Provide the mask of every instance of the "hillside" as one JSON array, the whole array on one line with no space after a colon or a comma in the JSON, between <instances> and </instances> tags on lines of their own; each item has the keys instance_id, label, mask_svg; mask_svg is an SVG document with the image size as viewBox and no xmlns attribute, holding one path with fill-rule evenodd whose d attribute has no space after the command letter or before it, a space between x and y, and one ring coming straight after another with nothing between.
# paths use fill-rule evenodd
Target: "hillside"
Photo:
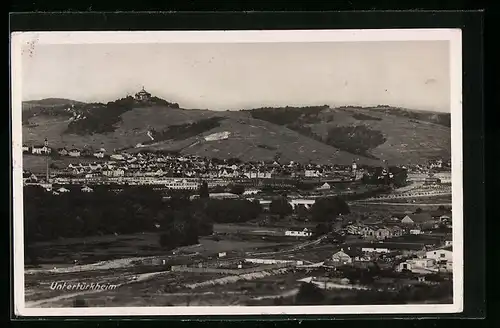
<instances>
[{"instance_id":1,"label":"hillside","mask_svg":"<svg viewBox=\"0 0 500 328\"><path fill-rule=\"evenodd\" d=\"M350 107L330 108L325 105L315 107L297 108L293 107L275 108L261 108L248 111L252 117L271 122L288 128L298 132L303 135L348 152L373 159L384 159L395 162L417 162L434 157L451 157L450 114L418 111L384 106L372 107Z\"/></svg>"},{"instance_id":2,"label":"hillside","mask_svg":"<svg viewBox=\"0 0 500 328\"><path fill-rule=\"evenodd\" d=\"M87 104L75 102L71 108L67 107L70 102L62 102L66 107L50 110L46 107L40 111L23 112L23 142L30 145L37 144L47 136L53 147L104 147L110 152L114 150L125 150L133 152L147 150L165 150L211 157L227 158L236 157L246 160L271 160L277 156L286 161L292 160L303 162L311 161L323 163L349 163L355 159L367 164L380 164L382 159L395 163L422 162L434 156L450 157L450 128L440 123L447 121L440 114L397 110L392 111L385 107L375 108L330 108L326 106L316 106L301 108L263 108L245 111L216 111L179 108L178 104L155 98L147 104L137 104L129 97L105 104Z\"/></svg>"},{"instance_id":3,"label":"hillside","mask_svg":"<svg viewBox=\"0 0 500 328\"><path fill-rule=\"evenodd\" d=\"M24 101L22 105L23 109L23 110L32 108L37 107L46 107L67 106L84 104L84 102L82 102L74 100L62 98L46 98L44 99L38 100Z\"/></svg>"}]
</instances>

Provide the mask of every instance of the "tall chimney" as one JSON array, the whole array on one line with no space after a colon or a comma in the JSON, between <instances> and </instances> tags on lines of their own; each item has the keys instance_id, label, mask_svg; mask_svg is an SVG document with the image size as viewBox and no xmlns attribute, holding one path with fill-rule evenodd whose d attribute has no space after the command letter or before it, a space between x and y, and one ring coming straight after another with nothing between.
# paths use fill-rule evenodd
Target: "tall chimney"
<instances>
[{"instance_id":1,"label":"tall chimney","mask_svg":"<svg viewBox=\"0 0 500 328\"><path fill-rule=\"evenodd\" d=\"M47 138L45 138L44 143L45 148L46 162L46 182L49 183L49 152L48 148L49 146Z\"/></svg>"}]
</instances>

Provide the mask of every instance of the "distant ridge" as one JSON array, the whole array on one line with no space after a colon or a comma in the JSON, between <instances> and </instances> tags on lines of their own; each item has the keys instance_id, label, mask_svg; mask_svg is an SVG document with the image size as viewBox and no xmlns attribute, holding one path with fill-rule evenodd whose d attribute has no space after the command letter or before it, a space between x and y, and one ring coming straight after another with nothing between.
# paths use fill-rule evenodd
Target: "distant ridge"
<instances>
[{"instance_id":1,"label":"distant ridge","mask_svg":"<svg viewBox=\"0 0 500 328\"><path fill-rule=\"evenodd\" d=\"M90 104L64 98L50 98L25 102L23 106L31 106L31 110L23 111L23 142L36 144L47 137L53 146L69 146L81 147L88 145L110 149L121 149L133 152L142 151L176 151L203 156L225 158L237 157L246 160L269 160L278 156L284 160L342 163L348 163L355 159L362 163L380 163L383 159L393 163L423 162L436 157L449 158L451 151L450 114L391 107L383 105L372 107L345 106L332 108L327 105L300 107L268 107L236 111L223 111L184 109L177 104L153 96L146 102L137 101L131 96L111 102ZM205 140L206 136L215 133L227 133L229 137L223 140ZM156 135L153 142L147 133Z\"/></svg>"}]
</instances>

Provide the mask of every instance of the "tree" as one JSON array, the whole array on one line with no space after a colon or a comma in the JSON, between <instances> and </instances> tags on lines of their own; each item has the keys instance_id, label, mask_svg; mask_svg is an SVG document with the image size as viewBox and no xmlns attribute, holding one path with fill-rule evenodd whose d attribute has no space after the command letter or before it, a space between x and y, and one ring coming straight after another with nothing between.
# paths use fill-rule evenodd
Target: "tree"
<instances>
[{"instance_id":1,"label":"tree","mask_svg":"<svg viewBox=\"0 0 500 328\"><path fill-rule=\"evenodd\" d=\"M199 196L202 200L203 199L209 198L209 194L208 183L205 181L203 181L200 186L199 191Z\"/></svg>"},{"instance_id":2,"label":"tree","mask_svg":"<svg viewBox=\"0 0 500 328\"><path fill-rule=\"evenodd\" d=\"M231 186L230 192L234 194L241 195L245 192L245 189L243 185L235 185Z\"/></svg>"},{"instance_id":3,"label":"tree","mask_svg":"<svg viewBox=\"0 0 500 328\"><path fill-rule=\"evenodd\" d=\"M288 202L286 198L282 197L281 198L273 199L270 205L270 211L272 214L279 215L280 219L282 219L293 212L293 208L292 207Z\"/></svg>"},{"instance_id":4,"label":"tree","mask_svg":"<svg viewBox=\"0 0 500 328\"><path fill-rule=\"evenodd\" d=\"M321 223L317 224L314 230L314 235L319 236L324 235L330 232L330 228L328 224L324 223Z\"/></svg>"},{"instance_id":5,"label":"tree","mask_svg":"<svg viewBox=\"0 0 500 328\"><path fill-rule=\"evenodd\" d=\"M302 219L306 219L309 215L309 211L304 205L300 204L299 204L295 206L295 212L298 216L298 217Z\"/></svg>"},{"instance_id":6,"label":"tree","mask_svg":"<svg viewBox=\"0 0 500 328\"><path fill-rule=\"evenodd\" d=\"M325 296L322 290L314 284L310 283L302 284L297 295L295 299L295 304L300 305L315 305L322 304L325 300Z\"/></svg>"},{"instance_id":7,"label":"tree","mask_svg":"<svg viewBox=\"0 0 500 328\"><path fill-rule=\"evenodd\" d=\"M317 199L311 209L312 219L317 222L327 222L335 220L339 215L348 214L350 213L349 207L345 201L341 198L337 196L332 197L328 197Z\"/></svg>"},{"instance_id":8,"label":"tree","mask_svg":"<svg viewBox=\"0 0 500 328\"><path fill-rule=\"evenodd\" d=\"M422 209L421 208L417 208L415 211L416 214L422 213Z\"/></svg>"},{"instance_id":9,"label":"tree","mask_svg":"<svg viewBox=\"0 0 500 328\"><path fill-rule=\"evenodd\" d=\"M401 187L406 185L407 181L407 170L402 168L396 167L389 167L389 172L393 174L391 181L396 187Z\"/></svg>"}]
</instances>

